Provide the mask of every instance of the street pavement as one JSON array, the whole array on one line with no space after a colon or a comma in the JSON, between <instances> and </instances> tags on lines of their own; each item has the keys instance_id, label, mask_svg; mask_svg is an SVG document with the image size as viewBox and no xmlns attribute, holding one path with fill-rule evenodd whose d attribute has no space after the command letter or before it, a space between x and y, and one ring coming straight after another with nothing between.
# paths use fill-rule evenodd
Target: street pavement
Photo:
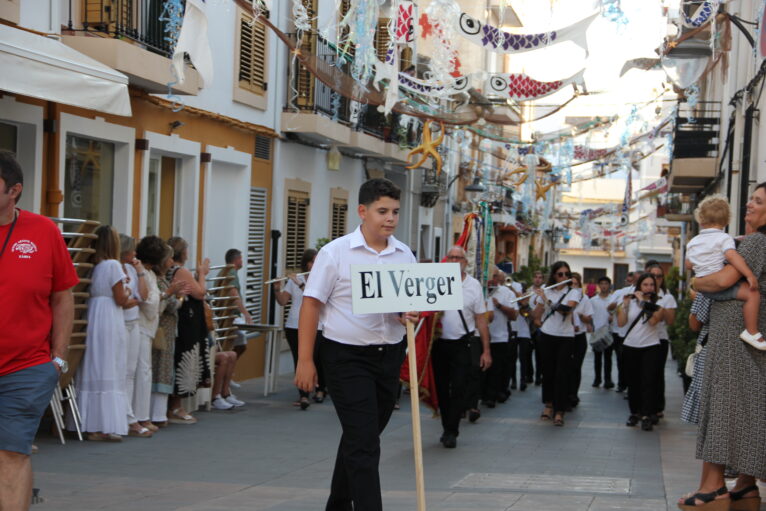
<instances>
[{"instance_id":1,"label":"street pavement","mask_svg":"<svg viewBox=\"0 0 766 511\"><path fill-rule=\"evenodd\" d=\"M697 488L700 464L694 458L695 428L679 421L682 388L672 360L667 361L667 417L652 433L624 426L628 405L620 393L590 386L593 376L591 353L584 363L580 406L567 416L563 429L541 421L540 387L530 386L525 392L515 391L508 402L486 410L477 424L462 423L457 449L444 449L439 442L440 424L425 407L421 408L427 509L432 510L626 511L655 511L675 509L677 496ZM248 402L246 407L230 411L197 412L197 425L171 425L150 439L127 438L120 444L69 441L62 447L54 437L42 436L36 440L41 452L33 457L36 484L44 501L32 509L73 510L226 511L285 511L324 510L340 431L331 402L313 405L305 412L291 405L295 397L290 374L279 378L279 391L264 398L261 379L245 382L237 395ZM402 511L417 510L412 449L409 397L405 395L382 437L381 475L384 509Z\"/></svg>"}]
</instances>

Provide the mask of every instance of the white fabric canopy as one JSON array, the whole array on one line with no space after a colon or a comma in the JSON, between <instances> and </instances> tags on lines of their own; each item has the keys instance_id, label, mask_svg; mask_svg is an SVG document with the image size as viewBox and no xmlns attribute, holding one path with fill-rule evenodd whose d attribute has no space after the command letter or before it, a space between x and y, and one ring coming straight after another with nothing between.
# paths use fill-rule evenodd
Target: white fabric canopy
<instances>
[{"instance_id":1,"label":"white fabric canopy","mask_svg":"<svg viewBox=\"0 0 766 511\"><path fill-rule=\"evenodd\" d=\"M57 40L0 24L0 89L22 95L122 116L131 116L131 108L126 76L71 48Z\"/></svg>"}]
</instances>

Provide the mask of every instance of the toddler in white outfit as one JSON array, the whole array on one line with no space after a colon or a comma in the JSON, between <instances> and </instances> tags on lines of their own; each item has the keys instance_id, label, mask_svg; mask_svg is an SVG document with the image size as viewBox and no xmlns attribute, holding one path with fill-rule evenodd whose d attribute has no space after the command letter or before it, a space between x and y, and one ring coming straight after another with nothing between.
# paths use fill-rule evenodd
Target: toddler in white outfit
<instances>
[{"instance_id":1,"label":"toddler in white outfit","mask_svg":"<svg viewBox=\"0 0 766 511\"><path fill-rule=\"evenodd\" d=\"M730 212L727 200L722 195L714 195L704 199L696 209L694 215L701 228L700 233L687 244L686 268L694 270L695 277L703 277L720 271L728 261L747 281L741 281L730 288L717 293L702 293L707 297L715 301L723 301L736 299L744 302L743 310L745 329L739 336L742 340L759 350L766 350L766 342L758 329L760 299L759 282L743 258L736 250L733 238L722 230L729 224Z\"/></svg>"}]
</instances>

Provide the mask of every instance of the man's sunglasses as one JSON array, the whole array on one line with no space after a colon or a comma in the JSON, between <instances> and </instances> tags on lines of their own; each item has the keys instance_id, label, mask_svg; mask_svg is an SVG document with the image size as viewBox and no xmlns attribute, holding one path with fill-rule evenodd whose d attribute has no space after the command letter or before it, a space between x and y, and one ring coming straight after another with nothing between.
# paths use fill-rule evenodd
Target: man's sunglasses
<instances>
[{"instance_id":1,"label":"man's sunglasses","mask_svg":"<svg viewBox=\"0 0 766 511\"><path fill-rule=\"evenodd\" d=\"M569 272L558 272L557 271L556 276L561 277L571 277L573 273Z\"/></svg>"}]
</instances>

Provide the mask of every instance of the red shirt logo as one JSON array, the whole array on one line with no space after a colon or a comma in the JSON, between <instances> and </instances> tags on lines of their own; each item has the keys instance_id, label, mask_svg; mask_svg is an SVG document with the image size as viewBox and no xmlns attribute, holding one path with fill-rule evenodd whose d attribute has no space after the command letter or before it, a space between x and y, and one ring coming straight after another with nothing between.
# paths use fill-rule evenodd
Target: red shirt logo
<instances>
[{"instance_id":1,"label":"red shirt logo","mask_svg":"<svg viewBox=\"0 0 766 511\"><path fill-rule=\"evenodd\" d=\"M34 242L27 240L19 240L11 247L11 252L18 254L18 259L30 259L33 254L37 253L38 249Z\"/></svg>"}]
</instances>

